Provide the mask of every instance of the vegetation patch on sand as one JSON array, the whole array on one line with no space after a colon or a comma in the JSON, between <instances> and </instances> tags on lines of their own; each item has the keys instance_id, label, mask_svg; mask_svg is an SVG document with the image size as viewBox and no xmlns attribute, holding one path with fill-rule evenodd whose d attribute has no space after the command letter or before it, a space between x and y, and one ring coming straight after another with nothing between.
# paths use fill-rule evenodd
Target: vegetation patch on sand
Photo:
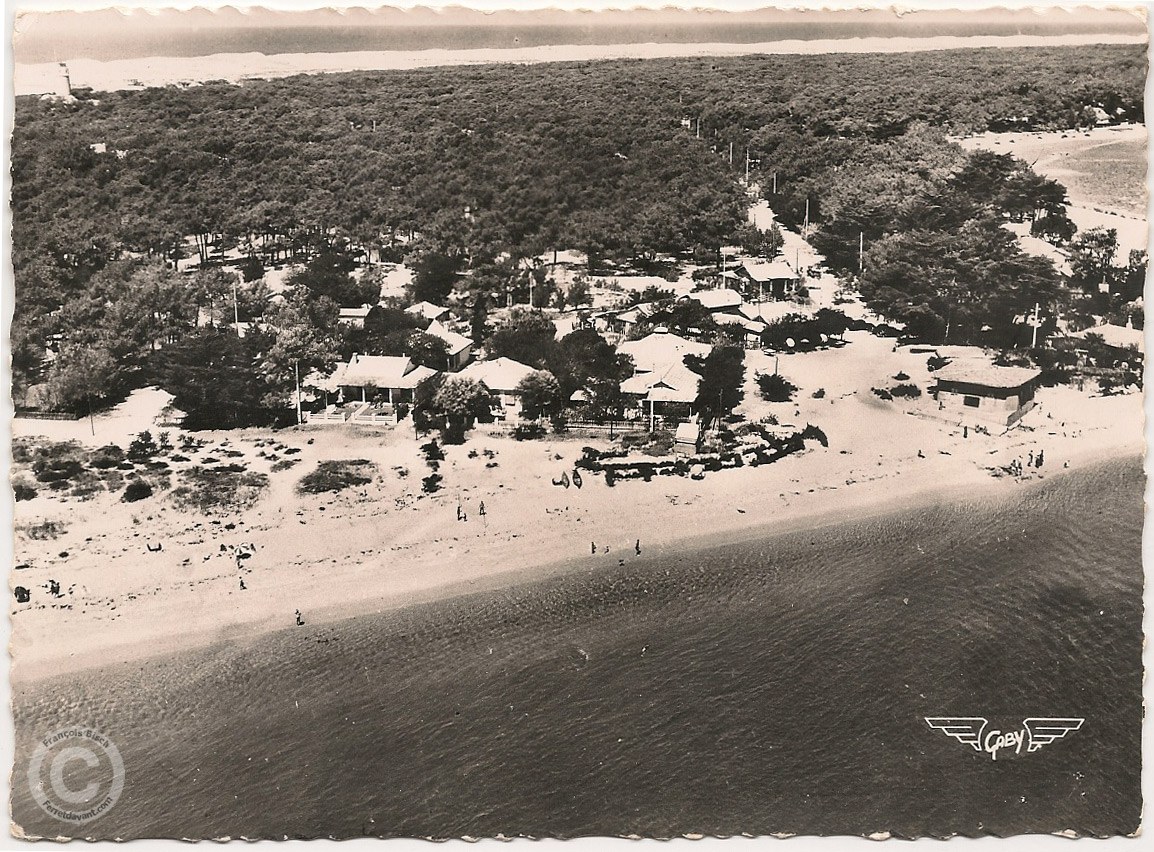
<instances>
[{"instance_id":1,"label":"vegetation patch on sand","mask_svg":"<svg viewBox=\"0 0 1154 852\"><path fill-rule=\"evenodd\" d=\"M171 493L172 500L179 509L186 510L196 509L207 514L217 511L232 511L252 506L267 488L269 483L268 475L229 468L203 469L193 468L180 474L180 484Z\"/></svg>"},{"instance_id":2,"label":"vegetation patch on sand","mask_svg":"<svg viewBox=\"0 0 1154 852\"><path fill-rule=\"evenodd\" d=\"M352 487L369 484L372 480L377 468L375 464L365 459L352 459L348 460L328 460L319 462L316 469L302 477L295 489L300 494L315 494L340 491Z\"/></svg>"}]
</instances>

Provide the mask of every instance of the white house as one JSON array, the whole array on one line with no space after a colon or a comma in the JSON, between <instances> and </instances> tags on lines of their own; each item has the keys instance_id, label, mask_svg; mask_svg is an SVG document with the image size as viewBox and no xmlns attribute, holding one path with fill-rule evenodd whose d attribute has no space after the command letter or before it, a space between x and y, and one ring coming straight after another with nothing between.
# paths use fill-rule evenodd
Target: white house
<instances>
[{"instance_id":1,"label":"white house","mask_svg":"<svg viewBox=\"0 0 1154 852\"><path fill-rule=\"evenodd\" d=\"M407 356L367 356L354 353L347 364L340 364L326 384L328 389L338 389L345 402L357 401L385 403L390 405L402 402L411 402L417 386L436 375L438 371L413 363Z\"/></svg>"},{"instance_id":2,"label":"white house","mask_svg":"<svg viewBox=\"0 0 1154 852\"><path fill-rule=\"evenodd\" d=\"M448 371L458 371L471 361L473 353L473 343L470 338L450 330L439 321L434 320L426 330L427 334L434 336L444 341L448 348Z\"/></svg>"},{"instance_id":3,"label":"white house","mask_svg":"<svg viewBox=\"0 0 1154 852\"><path fill-rule=\"evenodd\" d=\"M949 363L934 374L936 382L933 395L941 412L952 419L965 423L975 421L992 424L1002 428L1012 426L1034 406L1034 396L1041 374L1039 369L1015 367L1004 367L973 361Z\"/></svg>"},{"instance_id":4,"label":"white house","mask_svg":"<svg viewBox=\"0 0 1154 852\"><path fill-rule=\"evenodd\" d=\"M535 368L505 357L490 360L473 362L460 371L459 375L484 384L496 398L493 413L495 417L504 418L511 413L520 413L520 395L517 388L523 378L537 370Z\"/></svg>"},{"instance_id":5,"label":"white house","mask_svg":"<svg viewBox=\"0 0 1154 852\"><path fill-rule=\"evenodd\" d=\"M445 319L449 316L449 309L431 303L427 301L421 301L405 309L407 313L420 316L429 321L441 321Z\"/></svg>"},{"instance_id":6,"label":"white house","mask_svg":"<svg viewBox=\"0 0 1154 852\"><path fill-rule=\"evenodd\" d=\"M691 341L660 328L640 340L622 342L618 347L618 352L629 355L633 360L635 373L650 372L670 364L683 365L685 355L707 356L711 349L710 345Z\"/></svg>"}]
</instances>

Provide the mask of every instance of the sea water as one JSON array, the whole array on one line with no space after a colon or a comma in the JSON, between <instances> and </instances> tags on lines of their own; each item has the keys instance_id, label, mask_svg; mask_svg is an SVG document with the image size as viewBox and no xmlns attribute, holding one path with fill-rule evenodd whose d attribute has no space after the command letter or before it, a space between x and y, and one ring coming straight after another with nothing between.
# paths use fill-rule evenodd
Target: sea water
<instances>
[{"instance_id":1,"label":"sea water","mask_svg":"<svg viewBox=\"0 0 1154 852\"><path fill-rule=\"evenodd\" d=\"M996 834L1069 830L1100 835L1133 832L1140 817L1143 472L1136 458L1049 477L998 500L948 505L713 548L597 566L547 581L320 626L307 625L251 640L22 686L14 696L17 733L14 820L32 834L108 837L433 836L795 833ZM123 794L105 816L71 832L35 807L21 778L36 737L67 724L91 724L118 744L126 768ZM997 730L1018 730L1027 717L1083 717L1081 729L1031 754L989 756L928 727L926 716L982 716Z\"/></svg>"}]
</instances>

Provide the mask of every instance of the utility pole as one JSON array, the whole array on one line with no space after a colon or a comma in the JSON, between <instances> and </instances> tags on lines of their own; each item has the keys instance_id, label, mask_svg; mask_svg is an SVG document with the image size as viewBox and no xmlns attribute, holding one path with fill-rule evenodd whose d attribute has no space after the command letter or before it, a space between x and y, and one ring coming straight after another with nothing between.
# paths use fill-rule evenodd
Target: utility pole
<instances>
[{"instance_id":1,"label":"utility pole","mask_svg":"<svg viewBox=\"0 0 1154 852\"><path fill-rule=\"evenodd\" d=\"M241 335L239 320L239 312L237 292L237 284L235 278L234 278L232 287L234 299L234 321L236 333L239 339Z\"/></svg>"},{"instance_id":2,"label":"utility pole","mask_svg":"<svg viewBox=\"0 0 1154 852\"><path fill-rule=\"evenodd\" d=\"M805 213L802 238L808 240L809 218L809 200L807 196L805 206Z\"/></svg>"},{"instance_id":3,"label":"utility pole","mask_svg":"<svg viewBox=\"0 0 1154 852\"><path fill-rule=\"evenodd\" d=\"M732 141L729 144L729 163L732 167L733 161L733 155L734 145Z\"/></svg>"},{"instance_id":4,"label":"utility pole","mask_svg":"<svg viewBox=\"0 0 1154 852\"><path fill-rule=\"evenodd\" d=\"M777 195L777 173L778 172L774 171L772 177L773 186L772 190L772 194Z\"/></svg>"},{"instance_id":5,"label":"utility pole","mask_svg":"<svg viewBox=\"0 0 1154 852\"><path fill-rule=\"evenodd\" d=\"M859 273L864 270L864 230L859 235Z\"/></svg>"},{"instance_id":6,"label":"utility pole","mask_svg":"<svg viewBox=\"0 0 1154 852\"><path fill-rule=\"evenodd\" d=\"M698 117L696 121L696 138L699 139L701 138L700 129L701 131L700 124L700 117Z\"/></svg>"},{"instance_id":7,"label":"utility pole","mask_svg":"<svg viewBox=\"0 0 1154 852\"><path fill-rule=\"evenodd\" d=\"M298 425L303 425L303 417L301 397L301 390L299 372L299 359L294 362L294 372L296 388L296 408Z\"/></svg>"},{"instance_id":8,"label":"utility pole","mask_svg":"<svg viewBox=\"0 0 1154 852\"><path fill-rule=\"evenodd\" d=\"M749 147L747 144L745 154L745 180L746 186L748 186L749 180L750 161L749 154Z\"/></svg>"},{"instance_id":9,"label":"utility pole","mask_svg":"<svg viewBox=\"0 0 1154 852\"><path fill-rule=\"evenodd\" d=\"M1032 323L1033 330L1032 335L1032 343L1031 348L1036 348L1037 344L1037 337L1040 317L1039 316L1040 305L1036 301L1034 309L1034 315Z\"/></svg>"}]
</instances>

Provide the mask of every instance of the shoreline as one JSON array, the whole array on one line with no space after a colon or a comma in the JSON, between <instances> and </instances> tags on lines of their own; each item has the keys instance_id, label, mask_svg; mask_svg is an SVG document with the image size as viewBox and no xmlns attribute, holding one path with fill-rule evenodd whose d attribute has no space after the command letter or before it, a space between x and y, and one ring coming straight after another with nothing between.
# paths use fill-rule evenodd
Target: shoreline
<instances>
[{"instance_id":1,"label":"shoreline","mask_svg":"<svg viewBox=\"0 0 1154 852\"><path fill-rule=\"evenodd\" d=\"M632 541L611 540L609 554L548 559L537 563L519 556L519 567L508 568L505 548L495 547L469 573L435 571L439 553L407 561L396 583L329 581L331 602L307 608L306 624L313 627L334 625L343 621L463 598L475 594L517 589L553 579L610 570L625 551L628 562L701 552L796 534L869 522L925 507L966 504L985 499L1000 501L1037 487L1047 479L1120 459L1142 456L1139 452L1120 454L1114 448L1090 448L1072 461L1069 472L1059 469L1027 482L998 480L986 475L927 485L920 477L885 477L855 490L812 490L822 501L799 501L770 520L736 512L730 523L718 523L711 532L673 530L672 536L649 528L640 557L634 557ZM79 621L72 624L73 635L56 623L47 635L27 636L23 621L13 620L13 644L19 641L19 652L11 652L10 675L14 685L27 685L122 663L179 655L241 640L244 644L290 629L289 612L266 598L263 605L240 607L187 630L175 629L181 611L187 618L189 609L169 600L129 621L110 623L94 630ZM318 587L317 576L303 576L276 597L286 602ZM615 488L619 493L660 487L655 483L629 482ZM350 566L363 581L374 566L369 559ZM545 547L559 543L555 537L544 536ZM606 494L598 477L594 493Z\"/></svg>"},{"instance_id":2,"label":"shoreline","mask_svg":"<svg viewBox=\"0 0 1154 852\"><path fill-rule=\"evenodd\" d=\"M402 51L365 51L282 54L240 53L193 57L148 57L105 61L80 58L65 60L74 85L101 92L222 80L233 84L252 79L272 79L303 74L409 70L420 68L484 64L529 64L630 59L720 57L759 55L807 55L849 53L901 53L976 48L1050 47L1094 45L1146 45L1147 35L1091 34L1051 36L976 36L878 37L802 40L798 39L746 44L718 43L658 43L590 45L558 45L523 48L434 49ZM13 82L16 97L54 91L58 63L14 63Z\"/></svg>"}]
</instances>

